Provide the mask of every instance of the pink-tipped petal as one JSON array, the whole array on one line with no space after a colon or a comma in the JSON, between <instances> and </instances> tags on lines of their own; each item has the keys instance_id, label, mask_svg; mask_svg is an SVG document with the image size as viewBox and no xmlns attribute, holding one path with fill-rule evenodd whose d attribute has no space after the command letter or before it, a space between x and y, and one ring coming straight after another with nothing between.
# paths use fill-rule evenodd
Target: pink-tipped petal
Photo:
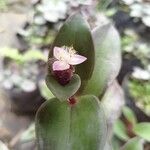
<instances>
[{"instance_id":1,"label":"pink-tipped petal","mask_svg":"<svg viewBox=\"0 0 150 150\"><path fill-rule=\"evenodd\" d=\"M70 68L70 65L63 61L55 61L52 65L53 72L54 71L58 71L61 70L59 71L65 70Z\"/></svg>"},{"instance_id":2,"label":"pink-tipped petal","mask_svg":"<svg viewBox=\"0 0 150 150\"><path fill-rule=\"evenodd\" d=\"M68 59L70 55L69 54L66 50L63 49L65 48L55 47L54 46L53 54L56 59L61 60L65 60L66 61Z\"/></svg>"},{"instance_id":3,"label":"pink-tipped petal","mask_svg":"<svg viewBox=\"0 0 150 150\"><path fill-rule=\"evenodd\" d=\"M71 65L75 65L83 63L87 58L83 56L76 54L75 54L70 58L68 63Z\"/></svg>"}]
</instances>

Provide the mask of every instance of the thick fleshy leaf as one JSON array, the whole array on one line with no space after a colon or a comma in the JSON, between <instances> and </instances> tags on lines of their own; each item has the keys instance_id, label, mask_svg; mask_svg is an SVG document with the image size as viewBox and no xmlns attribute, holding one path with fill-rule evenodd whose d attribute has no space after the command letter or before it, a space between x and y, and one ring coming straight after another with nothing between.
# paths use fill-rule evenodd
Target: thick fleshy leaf
<instances>
[{"instance_id":1,"label":"thick fleshy leaf","mask_svg":"<svg viewBox=\"0 0 150 150\"><path fill-rule=\"evenodd\" d=\"M143 143L143 141L138 137L136 137L131 139L120 149L123 150L144 150Z\"/></svg>"},{"instance_id":2,"label":"thick fleshy leaf","mask_svg":"<svg viewBox=\"0 0 150 150\"><path fill-rule=\"evenodd\" d=\"M120 150L120 148L122 144L120 140L115 136L113 136L111 140L112 140L112 144L113 150Z\"/></svg>"},{"instance_id":3,"label":"thick fleshy leaf","mask_svg":"<svg viewBox=\"0 0 150 150\"><path fill-rule=\"evenodd\" d=\"M126 118L128 121L132 123L132 125L135 125L137 121L136 117L133 111L131 110L133 109L128 108L130 107L124 106L123 110L123 114Z\"/></svg>"},{"instance_id":4,"label":"thick fleshy leaf","mask_svg":"<svg viewBox=\"0 0 150 150\"><path fill-rule=\"evenodd\" d=\"M51 75L47 75L46 79L46 83L48 87L55 97L56 96L59 100L63 101L66 100L75 94L80 87L81 83L80 77L76 74L74 74L70 82L67 84L63 86L64 85L59 84L57 80Z\"/></svg>"},{"instance_id":5,"label":"thick fleshy leaf","mask_svg":"<svg viewBox=\"0 0 150 150\"><path fill-rule=\"evenodd\" d=\"M70 106L66 101L62 102L58 101L58 99L54 98L42 105L37 114L36 119L36 129L38 145L38 149L41 150L51 150L49 149L56 150L103 150L104 146L105 146L107 129L106 128L106 124L103 111L103 108L99 103L98 99L94 96L84 96L79 98L77 104L73 105L75 106Z\"/></svg>"},{"instance_id":6,"label":"thick fleshy leaf","mask_svg":"<svg viewBox=\"0 0 150 150\"><path fill-rule=\"evenodd\" d=\"M124 124L121 120L120 120L116 121L116 123L114 125L114 132L116 136L120 139L124 141L127 141L129 138L127 134L125 125Z\"/></svg>"},{"instance_id":7,"label":"thick fleshy leaf","mask_svg":"<svg viewBox=\"0 0 150 150\"><path fill-rule=\"evenodd\" d=\"M112 83L118 74L120 69L121 63L121 59L120 42L120 38L118 33L114 27L110 24L107 24L94 29L93 33L93 37L95 49L95 64L93 73L91 79L89 80L87 85L85 89L84 90L84 94L92 94L97 96L101 95L104 90L107 86L108 84Z\"/></svg>"},{"instance_id":8,"label":"thick fleshy leaf","mask_svg":"<svg viewBox=\"0 0 150 150\"><path fill-rule=\"evenodd\" d=\"M105 109L106 118L107 122L108 130L109 134L108 135L108 139L111 139L112 137L113 132L113 128L114 124L116 121L120 116L122 112L122 108L123 108L125 102L124 100L124 96L122 88L120 86L116 80L107 88L107 89L101 101Z\"/></svg>"},{"instance_id":9,"label":"thick fleshy leaf","mask_svg":"<svg viewBox=\"0 0 150 150\"><path fill-rule=\"evenodd\" d=\"M122 89L118 82L115 80L106 90L106 91L101 101L103 105L105 108L105 112L108 124L114 124L115 122L120 116L122 112L122 109L125 103L123 90Z\"/></svg>"},{"instance_id":10,"label":"thick fleshy leaf","mask_svg":"<svg viewBox=\"0 0 150 150\"><path fill-rule=\"evenodd\" d=\"M133 130L135 133L135 134L144 139L150 142L150 123L148 122L142 122L144 123L139 123L134 126Z\"/></svg>"},{"instance_id":11,"label":"thick fleshy leaf","mask_svg":"<svg viewBox=\"0 0 150 150\"><path fill-rule=\"evenodd\" d=\"M86 82L91 76L93 70L94 62L94 47L92 37L90 30L90 29L87 23L82 17L80 14L76 14L67 19L67 20L62 27L61 27L59 32L54 41L53 45L49 54L49 58L53 57L53 48L56 46L60 47L63 46L73 46L75 50L76 50L78 54L83 56L87 58L87 60L81 64L77 66L76 67L76 73L80 76L82 81L82 85L86 84Z\"/></svg>"}]
</instances>

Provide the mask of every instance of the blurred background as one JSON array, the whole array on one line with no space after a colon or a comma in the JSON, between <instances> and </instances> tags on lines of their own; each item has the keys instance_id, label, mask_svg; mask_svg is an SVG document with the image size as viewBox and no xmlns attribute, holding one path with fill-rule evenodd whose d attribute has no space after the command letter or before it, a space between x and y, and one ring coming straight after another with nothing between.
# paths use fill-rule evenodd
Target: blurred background
<instances>
[{"instance_id":1,"label":"blurred background","mask_svg":"<svg viewBox=\"0 0 150 150\"><path fill-rule=\"evenodd\" d=\"M118 77L118 81L122 88L125 96L125 105L120 119L115 123L113 140L114 150L118 150L117 148L128 140L137 135L132 130L133 123L142 122L150 122L150 0L70 0L0 0L0 150L35 150L36 148L35 142L34 121L35 114L40 105L46 100L47 100L50 94L45 84L44 80L46 72L46 63L49 49L54 38L60 27L69 15L78 10L82 10L92 29L98 22L102 24L108 20L112 21L121 35L122 57L123 62L121 70ZM145 150L150 150L150 144L146 141L144 145ZM150 136L150 130L148 130L146 137Z\"/></svg>"}]
</instances>

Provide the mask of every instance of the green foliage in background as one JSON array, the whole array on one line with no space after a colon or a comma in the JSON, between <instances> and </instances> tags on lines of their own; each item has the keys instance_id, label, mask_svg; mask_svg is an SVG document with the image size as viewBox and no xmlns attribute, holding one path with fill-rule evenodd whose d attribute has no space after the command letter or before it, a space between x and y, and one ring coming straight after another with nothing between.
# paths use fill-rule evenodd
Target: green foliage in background
<instances>
[{"instance_id":1,"label":"green foliage in background","mask_svg":"<svg viewBox=\"0 0 150 150\"><path fill-rule=\"evenodd\" d=\"M147 114L150 116L150 82L148 81L140 81L133 79L134 80L129 80L128 87L129 85L129 89L131 96L133 96L134 99L136 104L137 104L137 106Z\"/></svg>"}]
</instances>

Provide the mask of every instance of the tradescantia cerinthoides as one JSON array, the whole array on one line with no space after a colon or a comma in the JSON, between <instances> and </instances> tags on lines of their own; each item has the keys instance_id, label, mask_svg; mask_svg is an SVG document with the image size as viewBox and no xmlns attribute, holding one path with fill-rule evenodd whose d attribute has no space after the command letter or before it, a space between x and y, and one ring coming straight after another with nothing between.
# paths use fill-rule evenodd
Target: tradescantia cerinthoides
<instances>
[{"instance_id":1,"label":"tradescantia cerinthoides","mask_svg":"<svg viewBox=\"0 0 150 150\"><path fill-rule=\"evenodd\" d=\"M97 27L91 32L88 23L84 19L81 14L76 14L68 18L61 28L55 39L49 54L48 65L48 73L46 79L46 84L55 97L46 102L42 105L37 113L36 120L36 131L38 147L38 150L104 150L107 140L107 131L106 118L104 113L104 109L101 103L101 98L110 83L114 81L119 71L120 65L120 55L119 38L118 34L112 25L108 24L98 27ZM115 38L116 43L113 42Z\"/></svg>"}]
</instances>

